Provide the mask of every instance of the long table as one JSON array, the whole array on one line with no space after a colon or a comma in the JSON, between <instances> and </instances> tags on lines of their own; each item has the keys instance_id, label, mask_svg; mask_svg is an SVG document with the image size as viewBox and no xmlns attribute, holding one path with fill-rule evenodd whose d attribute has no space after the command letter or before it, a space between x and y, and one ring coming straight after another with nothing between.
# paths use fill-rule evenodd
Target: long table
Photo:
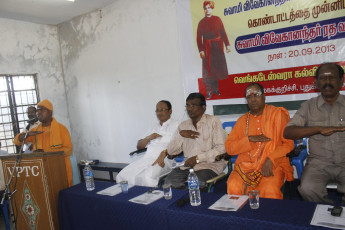
<instances>
[{"instance_id":1,"label":"long table","mask_svg":"<svg viewBox=\"0 0 345 230\"><path fill-rule=\"evenodd\" d=\"M260 208L257 210L251 210L248 203L237 212L227 212L211 210L207 208L218 200L224 194L210 193L201 193L202 204L197 207L192 207L189 203L182 207L177 207L177 199L188 198L188 191L184 190L177 190L173 189L173 198L170 200L160 199L149 205L138 204L127 201L151 189L147 187L136 186L130 189L128 194L119 194L115 196L107 196L95 194L97 192L113 185L114 183L99 181L95 181L96 185L96 190L89 192L85 190L85 182L59 192L59 213L60 227L62 230L77 229L100 229L104 230L109 229L184 229L188 230L205 229L209 230L214 229L259 229L263 230L270 229L301 229L305 230L314 229L327 229L322 227L313 226L309 224L313 215L316 205L315 203L311 203L293 200L286 200L260 199Z\"/></svg>"}]
</instances>

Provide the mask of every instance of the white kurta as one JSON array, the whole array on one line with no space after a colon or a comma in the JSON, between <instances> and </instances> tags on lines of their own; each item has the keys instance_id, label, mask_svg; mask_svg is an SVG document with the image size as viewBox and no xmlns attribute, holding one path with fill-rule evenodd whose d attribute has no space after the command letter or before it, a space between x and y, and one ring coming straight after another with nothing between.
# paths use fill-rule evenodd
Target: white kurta
<instances>
[{"instance_id":1,"label":"white kurta","mask_svg":"<svg viewBox=\"0 0 345 230\"><path fill-rule=\"evenodd\" d=\"M177 130L179 123L178 121L171 119L167 121L161 126L159 122L146 133L142 138L142 139L151 134L154 133L160 134L162 137L153 140L149 142L147 146L147 150L145 154L142 158L137 160L126 167L117 175L116 180L117 182L124 181L122 180L128 181L129 184L152 187L157 186L160 176L170 172L172 170L172 166L173 160L165 159L165 167L161 168L158 164L152 166L153 162L157 159L160 153L165 149Z\"/></svg>"}]
</instances>

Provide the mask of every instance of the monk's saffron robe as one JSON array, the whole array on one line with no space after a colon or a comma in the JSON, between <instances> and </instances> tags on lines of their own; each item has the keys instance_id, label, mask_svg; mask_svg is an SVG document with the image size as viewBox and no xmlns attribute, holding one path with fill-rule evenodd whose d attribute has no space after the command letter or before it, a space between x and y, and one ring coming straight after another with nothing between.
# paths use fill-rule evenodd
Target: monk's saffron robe
<instances>
[{"instance_id":1,"label":"monk's saffron robe","mask_svg":"<svg viewBox=\"0 0 345 230\"><path fill-rule=\"evenodd\" d=\"M50 126L43 127L41 122L37 127L29 130L32 131L42 131L44 132L35 136L29 136L25 141L25 143L31 142L33 146L33 151L39 150L43 150L45 152L54 152L63 151L65 156L65 161L67 177L69 186L73 186L72 167L70 159L70 156L72 152L72 145L71 138L69 132L65 126L59 123L53 118ZM19 133L14 140L14 145L20 145L23 143L19 141Z\"/></svg>"},{"instance_id":2,"label":"monk's saffron robe","mask_svg":"<svg viewBox=\"0 0 345 230\"><path fill-rule=\"evenodd\" d=\"M269 105L265 105L262 115L255 116L247 113L239 118L227 139L225 143L226 150L229 155L238 155L235 166L239 165L242 171L247 174L256 171L260 172L265 161L268 157L272 161L273 165L273 176L266 177L262 177L259 183L256 187L249 186L243 181L238 172L234 170L229 177L227 184L227 190L229 194L247 195L250 190L260 190L260 197L269 198L282 199L283 195L280 189L284 183L284 179L291 181L293 180L293 169L290 164L286 154L293 150L294 146L294 141L283 138L283 133L286 125L290 119L287 110L281 107L276 107ZM262 134L272 140L264 142L250 142L248 136L257 135Z\"/></svg>"}]
</instances>

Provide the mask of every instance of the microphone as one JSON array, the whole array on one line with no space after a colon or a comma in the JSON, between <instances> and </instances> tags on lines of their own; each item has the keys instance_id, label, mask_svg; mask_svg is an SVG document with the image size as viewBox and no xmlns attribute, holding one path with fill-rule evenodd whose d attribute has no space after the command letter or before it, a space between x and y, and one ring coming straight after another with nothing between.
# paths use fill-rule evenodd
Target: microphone
<instances>
[{"instance_id":1,"label":"microphone","mask_svg":"<svg viewBox=\"0 0 345 230\"><path fill-rule=\"evenodd\" d=\"M38 118L36 116L35 118L30 119L29 118L28 123L33 123L38 121Z\"/></svg>"},{"instance_id":2,"label":"microphone","mask_svg":"<svg viewBox=\"0 0 345 230\"><path fill-rule=\"evenodd\" d=\"M181 207L190 202L190 198L188 197L186 198L182 198L177 201L177 206L180 207Z\"/></svg>"},{"instance_id":3,"label":"microphone","mask_svg":"<svg viewBox=\"0 0 345 230\"><path fill-rule=\"evenodd\" d=\"M31 124L32 123L34 123L38 121L38 118L36 117L31 119L30 120L29 118L28 123L26 127L26 130L29 131Z\"/></svg>"}]
</instances>

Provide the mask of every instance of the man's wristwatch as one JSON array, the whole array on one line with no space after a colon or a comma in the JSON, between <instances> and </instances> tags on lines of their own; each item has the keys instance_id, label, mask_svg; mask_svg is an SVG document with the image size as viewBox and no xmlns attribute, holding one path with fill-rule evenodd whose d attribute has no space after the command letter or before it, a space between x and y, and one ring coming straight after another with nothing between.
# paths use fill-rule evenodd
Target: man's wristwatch
<instances>
[{"instance_id":1,"label":"man's wristwatch","mask_svg":"<svg viewBox=\"0 0 345 230\"><path fill-rule=\"evenodd\" d=\"M198 165L199 161L198 156L196 156L196 162Z\"/></svg>"}]
</instances>

